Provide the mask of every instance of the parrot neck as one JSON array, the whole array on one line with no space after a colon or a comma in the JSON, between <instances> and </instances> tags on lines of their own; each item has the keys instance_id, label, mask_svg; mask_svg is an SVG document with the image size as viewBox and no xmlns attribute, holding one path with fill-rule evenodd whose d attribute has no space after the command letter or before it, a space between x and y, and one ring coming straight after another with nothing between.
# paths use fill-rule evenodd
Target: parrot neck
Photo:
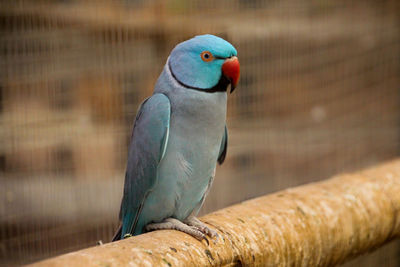
<instances>
[{"instance_id":1,"label":"parrot neck","mask_svg":"<svg viewBox=\"0 0 400 267\"><path fill-rule=\"evenodd\" d=\"M227 88L230 83L230 81L223 75L221 75L218 84L210 88L200 88L188 85L180 81L173 72L168 58L164 71L167 70L171 76L178 84L187 89L195 90L200 91L206 93L225 92L227 92Z\"/></svg>"}]
</instances>

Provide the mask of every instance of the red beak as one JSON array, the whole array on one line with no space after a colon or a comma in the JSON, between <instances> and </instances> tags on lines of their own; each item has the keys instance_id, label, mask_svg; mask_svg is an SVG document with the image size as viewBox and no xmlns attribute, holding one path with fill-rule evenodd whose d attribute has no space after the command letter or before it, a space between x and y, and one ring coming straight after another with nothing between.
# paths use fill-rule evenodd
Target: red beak
<instances>
[{"instance_id":1,"label":"red beak","mask_svg":"<svg viewBox=\"0 0 400 267\"><path fill-rule=\"evenodd\" d=\"M240 74L240 65L237 57L235 56L234 56L225 60L225 61L222 66L222 71L225 77L229 79L231 83L231 90L230 92L232 93L236 87L238 83Z\"/></svg>"}]
</instances>

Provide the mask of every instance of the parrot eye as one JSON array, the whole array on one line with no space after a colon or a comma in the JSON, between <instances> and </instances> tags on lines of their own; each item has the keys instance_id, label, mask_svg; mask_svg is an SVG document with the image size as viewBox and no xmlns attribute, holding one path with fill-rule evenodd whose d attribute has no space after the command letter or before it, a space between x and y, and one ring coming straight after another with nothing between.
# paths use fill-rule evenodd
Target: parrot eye
<instances>
[{"instance_id":1,"label":"parrot eye","mask_svg":"<svg viewBox=\"0 0 400 267\"><path fill-rule=\"evenodd\" d=\"M213 60L214 58L211 52L207 51L203 51L200 55L201 55L201 59L206 62L209 62Z\"/></svg>"}]
</instances>

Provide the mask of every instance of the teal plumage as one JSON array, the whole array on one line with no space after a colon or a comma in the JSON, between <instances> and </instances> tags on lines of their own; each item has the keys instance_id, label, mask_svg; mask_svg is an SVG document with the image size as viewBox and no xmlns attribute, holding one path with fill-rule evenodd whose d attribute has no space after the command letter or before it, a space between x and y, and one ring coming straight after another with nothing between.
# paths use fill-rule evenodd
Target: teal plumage
<instances>
[{"instance_id":1,"label":"teal plumage","mask_svg":"<svg viewBox=\"0 0 400 267\"><path fill-rule=\"evenodd\" d=\"M211 35L201 35L181 43L174 48L156 84L153 95L143 102L136 116L129 149L124 191L120 212L121 226L113 240L118 240L128 234L137 235L149 230L172 228L183 231L198 237L205 233L213 232L194 217L198 212L213 181L217 162L222 163L225 159L227 147L226 110L227 98L226 88L230 83L232 88L237 84L239 73L239 64L236 57L237 53L233 46L221 38ZM171 221L175 222L171 228ZM180 222L187 224L182 226Z\"/></svg>"}]
</instances>

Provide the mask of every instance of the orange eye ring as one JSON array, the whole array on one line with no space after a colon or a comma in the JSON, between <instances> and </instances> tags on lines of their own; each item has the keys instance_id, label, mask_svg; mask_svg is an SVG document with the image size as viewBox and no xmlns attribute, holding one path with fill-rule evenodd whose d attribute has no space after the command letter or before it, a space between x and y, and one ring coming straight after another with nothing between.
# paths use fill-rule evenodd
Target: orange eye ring
<instances>
[{"instance_id":1,"label":"orange eye ring","mask_svg":"<svg viewBox=\"0 0 400 267\"><path fill-rule=\"evenodd\" d=\"M214 57L211 52L207 51L203 51L200 55L202 60L206 62L210 62L210 61L214 60Z\"/></svg>"}]
</instances>

